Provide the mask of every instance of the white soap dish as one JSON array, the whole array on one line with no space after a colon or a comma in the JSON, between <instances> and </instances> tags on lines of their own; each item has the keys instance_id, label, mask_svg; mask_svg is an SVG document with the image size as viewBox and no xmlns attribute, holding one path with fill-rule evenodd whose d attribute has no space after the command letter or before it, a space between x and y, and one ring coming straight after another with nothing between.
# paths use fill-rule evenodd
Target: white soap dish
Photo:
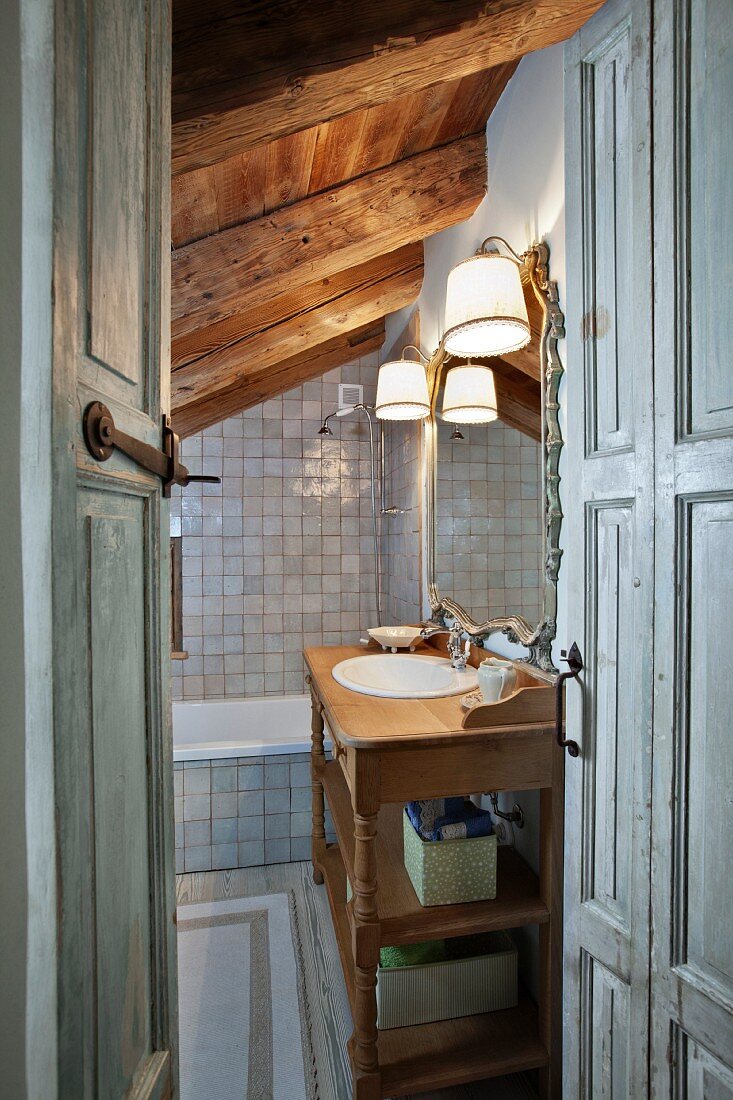
<instances>
[{"instance_id":1,"label":"white soap dish","mask_svg":"<svg viewBox=\"0 0 733 1100\"><path fill-rule=\"evenodd\" d=\"M409 649L412 653L421 639L420 628L405 626L396 626L394 627L381 627L369 629L368 634L386 651L390 650L394 653L398 650Z\"/></svg>"}]
</instances>

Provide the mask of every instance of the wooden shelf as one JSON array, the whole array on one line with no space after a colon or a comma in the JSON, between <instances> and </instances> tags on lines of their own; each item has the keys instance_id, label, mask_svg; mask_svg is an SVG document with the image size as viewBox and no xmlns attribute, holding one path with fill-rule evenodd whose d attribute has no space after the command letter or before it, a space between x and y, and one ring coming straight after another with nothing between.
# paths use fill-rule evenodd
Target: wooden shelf
<instances>
[{"instance_id":1,"label":"wooden shelf","mask_svg":"<svg viewBox=\"0 0 733 1100\"><path fill-rule=\"evenodd\" d=\"M421 907L405 869L403 858L402 805L383 805L379 813L376 856L378 871L378 906L382 946L391 946L440 938L546 923L550 917L547 907L540 899L538 877L514 849L501 845L498 850L497 895L496 900L435 907ZM354 851L353 816L349 790L339 764L334 761L326 765L322 773L322 779L333 817L340 850L339 860L353 884Z\"/></svg>"},{"instance_id":2,"label":"wooden shelf","mask_svg":"<svg viewBox=\"0 0 733 1100\"><path fill-rule=\"evenodd\" d=\"M383 1097L394 1097L542 1067L548 1065L548 1054L539 1038L536 1006L528 997L523 996L516 1008L440 1022L379 1032L378 1049ZM327 849L322 865L343 969L350 1001L354 1012L354 970L350 928L346 900L346 872L339 849L334 846Z\"/></svg>"}]
</instances>

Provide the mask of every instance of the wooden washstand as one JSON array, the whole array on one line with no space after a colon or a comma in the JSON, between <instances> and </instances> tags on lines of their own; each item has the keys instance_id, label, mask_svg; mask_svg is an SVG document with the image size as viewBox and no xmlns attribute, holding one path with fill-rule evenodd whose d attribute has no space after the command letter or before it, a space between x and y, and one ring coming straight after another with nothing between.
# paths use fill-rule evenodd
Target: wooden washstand
<instances>
[{"instance_id":1,"label":"wooden washstand","mask_svg":"<svg viewBox=\"0 0 733 1100\"><path fill-rule=\"evenodd\" d=\"M546 678L519 664L516 688L511 698L466 716L457 697L428 700L393 700L360 695L337 684L330 672L339 661L366 653L361 647L328 647L305 650L312 704L313 865L315 882L325 882L354 1021L354 1033L348 1045L353 1075L353 1100L379 1100L526 1070L538 1070L542 1098L561 1097L562 886L564 757L555 742L554 693ZM379 1032L377 1028L376 977L380 947L531 925L539 925L540 960L538 1005L523 993L516 1008L453 1020ZM540 789L540 872L538 877L513 847L499 846L496 900L426 908L420 906L403 864L401 814L405 801L477 792ZM326 845L324 822L325 798L331 808L338 844ZM324 718L332 735L334 760L328 762L324 752ZM473 665L488 654L480 649L471 653ZM351 883L353 900L346 902L346 877ZM433 655L440 646L422 648Z\"/></svg>"}]
</instances>

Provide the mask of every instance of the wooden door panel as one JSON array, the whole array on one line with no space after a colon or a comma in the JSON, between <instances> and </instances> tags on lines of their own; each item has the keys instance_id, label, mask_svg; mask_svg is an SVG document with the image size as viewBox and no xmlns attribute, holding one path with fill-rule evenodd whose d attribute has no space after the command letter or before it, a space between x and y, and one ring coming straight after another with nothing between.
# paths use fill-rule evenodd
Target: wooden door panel
<instances>
[{"instance_id":1,"label":"wooden door panel","mask_svg":"<svg viewBox=\"0 0 733 1100\"><path fill-rule=\"evenodd\" d=\"M581 983L580 996L583 1039L583 1060L582 1077L586 1095L599 1100L625 1100L634 1095L630 1085L631 1048L630 1037L630 992L628 983L588 954L584 952L581 967Z\"/></svg>"},{"instance_id":2,"label":"wooden door panel","mask_svg":"<svg viewBox=\"0 0 733 1100\"><path fill-rule=\"evenodd\" d=\"M682 714L679 735L683 759L687 762L676 812L675 832L682 840L680 882L686 884L679 894L677 942L680 962L694 969L706 985L733 1004L733 876L730 869L733 850L733 752L731 748L731 720L733 716L733 689L729 653L719 637L720 623L733 621L733 570L729 569L733 542L733 494L727 498L700 499L686 502L685 521L680 532L682 545L689 548L680 599L680 622L689 622L689 655L685 663L690 672L689 705Z\"/></svg>"},{"instance_id":3,"label":"wooden door panel","mask_svg":"<svg viewBox=\"0 0 733 1100\"><path fill-rule=\"evenodd\" d=\"M616 452L633 447L633 374L628 368L633 359L632 333L628 322L633 284L633 264L631 204L633 200L629 140L631 105L629 100L630 20L627 16L585 53L581 69L584 135L584 178L590 186L586 194L587 244L585 259L585 279L596 308L582 316L589 329L587 346L590 363L586 376L588 421L588 454Z\"/></svg>"},{"instance_id":4,"label":"wooden door panel","mask_svg":"<svg viewBox=\"0 0 733 1100\"><path fill-rule=\"evenodd\" d=\"M733 253L729 245L733 231L733 202L718 201L730 193L730 178L733 171L733 125L730 120L733 97L733 32L730 0L695 0L679 6L685 10L679 30L686 47L681 53L680 92L685 97L680 114L680 145L689 168L689 205L686 211L690 273L688 286L690 331L689 340L690 373L684 378L690 393L689 419L685 429L692 437L733 430L733 376L730 335L733 328L733 298L720 290L733 284Z\"/></svg>"},{"instance_id":5,"label":"wooden door panel","mask_svg":"<svg viewBox=\"0 0 733 1100\"><path fill-rule=\"evenodd\" d=\"M60 1019L58 1096L63 1100L161 1100L175 1093L176 986L171 745L168 684L168 567L167 508L160 481L117 453L101 464L85 449L82 416L88 402L103 400L121 430L160 448L169 372L167 246L168 239L170 26L167 0L56 0L56 206L54 352L54 605L55 659L56 802L60 883L59 993Z\"/></svg>"},{"instance_id":6,"label":"wooden door panel","mask_svg":"<svg viewBox=\"0 0 733 1100\"><path fill-rule=\"evenodd\" d=\"M580 1097L643 1095L647 1079L650 738L652 681L653 543L653 432L651 392L650 223L649 81L650 11L640 0L610 0L566 47L566 184L568 280L568 478L570 482L568 565L570 629L581 646L585 666L581 684L567 689L568 735L581 745L581 757L566 764L566 873L565 998L566 1048L563 1096Z\"/></svg>"},{"instance_id":7,"label":"wooden door panel","mask_svg":"<svg viewBox=\"0 0 733 1100\"><path fill-rule=\"evenodd\" d=\"M634 681L636 670L628 655L633 652L636 633L634 610L633 566L635 561L633 501L605 501L589 505L587 512L588 576L596 603L588 608L589 619L585 660L587 670L585 688L592 712L587 716L587 728L594 730L594 737L586 746L585 778L587 783L582 834L594 840L585 849L587 857L583 870L583 903L592 902L591 912L628 935L631 889L631 820L626 808L633 803L633 778L634 742L639 701Z\"/></svg>"},{"instance_id":8,"label":"wooden door panel","mask_svg":"<svg viewBox=\"0 0 733 1100\"><path fill-rule=\"evenodd\" d=\"M152 1036L154 1032L151 961L151 862L149 856L149 824L152 814L147 763L149 735L146 708L147 649L144 582L146 562L146 499L87 488L79 493L81 564L80 590L89 621L91 658L87 665L87 697L91 723L89 742L89 803L81 810L89 828L92 859L85 869L89 894L95 898L93 924L90 930L91 964L95 975L96 1033L118 1039L97 1050L97 1089L100 1096L126 1096L153 1054Z\"/></svg>"},{"instance_id":9,"label":"wooden door panel","mask_svg":"<svg viewBox=\"0 0 733 1100\"><path fill-rule=\"evenodd\" d=\"M148 87L146 79L148 35L145 0L128 0L124 5L95 0L87 7L87 31L90 60L90 126L88 156L88 231L90 266L89 321L89 355L110 373L103 385L137 408L142 408L145 396L145 303L148 289L147 248L147 137Z\"/></svg>"},{"instance_id":10,"label":"wooden door panel","mask_svg":"<svg viewBox=\"0 0 733 1100\"><path fill-rule=\"evenodd\" d=\"M674 1079L672 1096L688 1100L733 1100L733 1073L731 1069L688 1036L682 1029L675 1027L673 1038L676 1071Z\"/></svg>"},{"instance_id":11,"label":"wooden door panel","mask_svg":"<svg viewBox=\"0 0 733 1100\"><path fill-rule=\"evenodd\" d=\"M733 1079L733 893L729 866L733 834L733 742L730 735L733 694L728 627L733 607L733 387L730 352L731 296L720 291L732 269L725 242L733 208L733 118L729 109L733 90L733 8L727 0L681 0L673 6L657 0L655 11L654 76L655 102L655 248L674 241L670 263L655 266L655 388L657 407L655 479L656 515L656 579L651 994L651 1074L657 1094L690 1097L727 1096Z\"/></svg>"}]
</instances>

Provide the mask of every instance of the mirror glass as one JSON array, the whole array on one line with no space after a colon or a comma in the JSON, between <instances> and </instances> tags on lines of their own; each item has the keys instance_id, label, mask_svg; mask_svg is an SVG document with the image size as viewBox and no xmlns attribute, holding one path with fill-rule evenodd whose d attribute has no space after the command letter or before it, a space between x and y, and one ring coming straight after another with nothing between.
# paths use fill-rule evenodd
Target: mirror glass
<instances>
[{"instance_id":1,"label":"mirror glass","mask_svg":"<svg viewBox=\"0 0 733 1100\"><path fill-rule=\"evenodd\" d=\"M481 623L491 618L520 615L533 625L540 621L542 609L543 506L541 441L514 424L499 419L486 424L458 425L458 433L438 415L436 426L436 511L435 566L438 589L463 607L475 622ZM443 379L438 396L438 411L442 406ZM540 421L539 397L537 393L537 425Z\"/></svg>"},{"instance_id":2,"label":"mirror glass","mask_svg":"<svg viewBox=\"0 0 733 1100\"><path fill-rule=\"evenodd\" d=\"M554 673L550 647L556 631L557 582L560 560L559 538L562 519L558 471L562 437L559 424L558 391L562 370L556 343L564 334L564 319L558 304L556 285L548 279L548 247L540 242L518 259L532 337L526 347L504 356L479 361L493 373L498 419L482 424L453 424L442 419L443 395L449 371L467 361L447 355L440 345L427 366L433 415L426 423L425 439L430 475L428 482L428 569L430 602L434 621L458 620L476 643L501 630L512 641L528 647L528 661L546 672Z\"/></svg>"}]
</instances>

